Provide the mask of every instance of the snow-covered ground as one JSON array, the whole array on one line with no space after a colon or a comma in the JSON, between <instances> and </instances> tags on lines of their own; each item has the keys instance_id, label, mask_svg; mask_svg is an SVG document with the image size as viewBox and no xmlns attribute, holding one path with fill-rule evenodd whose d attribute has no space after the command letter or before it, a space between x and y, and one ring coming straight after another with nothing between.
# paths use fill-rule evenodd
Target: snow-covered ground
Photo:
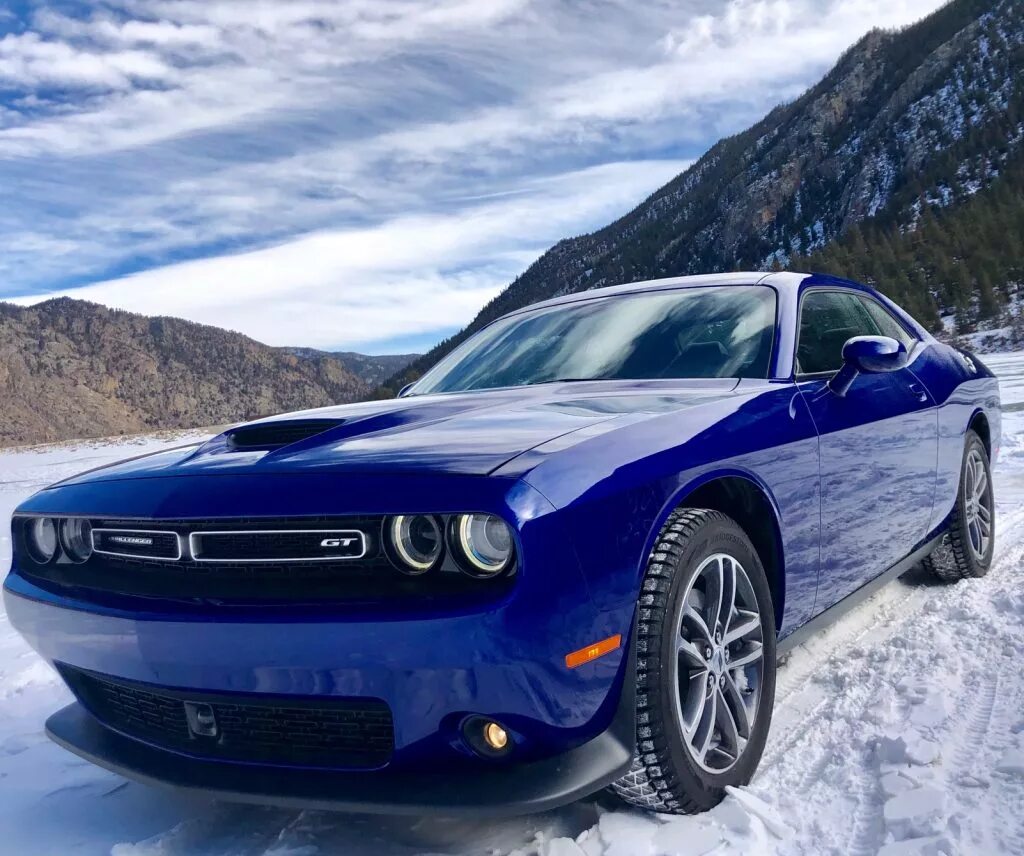
<instances>
[{"instance_id":1,"label":"snow-covered ground","mask_svg":"<svg viewBox=\"0 0 1024 856\"><path fill-rule=\"evenodd\" d=\"M985 356L1001 379L1005 413L1002 454L996 470L998 529L997 562L987 578L944 588L913 570L792 654L780 669L774 723L764 758L754 783L701 817L654 817L623 810L601 797L546 815L494 822L349 816L214 804L129 783L83 762L50 744L40 731L44 717L69 699L53 673L20 641L0 614L0 854L57 854L289 856L455 854L517 854L521 856L674 856L684 854L1024 854L1024 375L1024 353ZM183 442L179 439L95 443L0 453L0 518L39 486L100 463ZM0 531L0 565L10 558L10 539Z\"/></svg>"}]
</instances>

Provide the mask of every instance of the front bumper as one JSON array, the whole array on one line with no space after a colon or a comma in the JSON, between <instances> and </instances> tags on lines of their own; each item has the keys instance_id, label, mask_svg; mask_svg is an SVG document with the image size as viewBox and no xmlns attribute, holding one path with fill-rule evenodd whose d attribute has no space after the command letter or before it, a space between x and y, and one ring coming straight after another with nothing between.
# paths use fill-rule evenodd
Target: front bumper
<instances>
[{"instance_id":1,"label":"front bumper","mask_svg":"<svg viewBox=\"0 0 1024 856\"><path fill-rule=\"evenodd\" d=\"M47 719L46 732L58 745L93 763L138 782L184 790L222 800L303 809L395 814L440 813L453 816L507 816L546 811L590 795L624 775L630 768L635 744L634 691L624 691L611 725L594 739L557 756L516 765L449 772L440 771L408 772L395 771L351 772L237 765L187 757L155 748L104 727L77 702L67 706Z\"/></svg>"},{"instance_id":2,"label":"front bumper","mask_svg":"<svg viewBox=\"0 0 1024 856\"><path fill-rule=\"evenodd\" d=\"M5 601L11 622L50 663L183 692L215 692L309 700L360 698L385 700L394 715L394 751L387 765L370 770L275 765L203 757L107 727L78 701L53 716L46 725L49 735L60 745L97 764L137 780L203 792L227 800L367 812L514 814L546 810L595 792L628 771L635 742L635 700L628 646L571 671L563 663L567 643L553 633L586 622L588 637L629 628L613 628L582 599L570 613L554 608L542 615L535 605L530 623L520 623L521 608L508 603L493 612L395 621L246 619L121 614L58 599L13 573L5 583ZM498 719L515 737L515 750L502 759L474 758L460 739L460 724L471 714Z\"/></svg>"},{"instance_id":3,"label":"front bumper","mask_svg":"<svg viewBox=\"0 0 1024 856\"><path fill-rule=\"evenodd\" d=\"M628 645L576 668L568 668L565 655L617 634L628 641L636 602L624 568L609 562L598 576L584 574L563 517L525 484L494 479L464 479L454 491L450 479L384 479L328 483L312 474L279 479L238 478L152 479L63 488L38 495L29 511L48 514L78 513L86 506L99 515L145 519L190 519L231 515L276 518L392 513L395 496L402 496L409 513L425 508L441 514L468 507L499 514L514 524L521 540L521 565L513 588L474 605L437 599L352 603L237 603L208 598L183 599L102 594L85 587L51 585L20 571L16 560L3 588L10 623L45 660L59 667L166 691L192 707L204 696L230 695L242 706L308 704L322 710L346 701L384 702L392 714L393 752L372 770L333 756L317 766L312 759L296 760L290 748L272 762L248 755L215 758L208 743L197 749L117 725L92 699L76 691L80 704L57 714L48 726L55 740L84 756L135 778L212 791L226 798L378 811L529 812L574 799L603 786L628 768L635 738L632 678L627 656ZM463 738L463 725L470 716L498 720L513 738L513 750L500 759L475 756ZM201 594L201 584L189 581L183 593Z\"/></svg>"}]
</instances>

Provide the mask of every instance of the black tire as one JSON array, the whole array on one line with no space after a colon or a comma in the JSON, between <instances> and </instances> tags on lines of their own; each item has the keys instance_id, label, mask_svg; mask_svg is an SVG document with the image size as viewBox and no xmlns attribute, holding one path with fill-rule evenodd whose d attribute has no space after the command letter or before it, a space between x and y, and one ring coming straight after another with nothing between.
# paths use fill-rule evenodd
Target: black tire
<instances>
[{"instance_id":1,"label":"black tire","mask_svg":"<svg viewBox=\"0 0 1024 856\"><path fill-rule=\"evenodd\" d=\"M773 602L762 563L745 532L725 514L713 510L680 508L669 517L649 557L638 605L636 674L637 688L637 753L630 772L610 787L625 802L653 811L678 814L693 813L711 809L722 800L726 786L743 786L750 781L760 760L768 734L774 700L776 669L776 634ZM721 773L711 772L699 765L684 736L675 675L683 666L671 664L671 657L686 657L677 653L685 597L696 597L691 591L702 563L721 553L737 559L748 583L746 598L755 598L760 619L762 661L759 694L745 747L738 749L733 767ZM726 629L737 627L741 617L738 608L724 619ZM714 673L708 670L709 692L714 695ZM748 616L746 624L756 626L758 621ZM728 689L719 696L724 702ZM713 669L710 657L706 668ZM739 720L730 713L733 724Z\"/></svg>"},{"instance_id":2,"label":"black tire","mask_svg":"<svg viewBox=\"0 0 1024 856\"><path fill-rule=\"evenodd\" d=\"M995 509L992 479L988 452L981 438L972 430L967 430L956 502L950 517L948 528L940 544L923 562L924 566L941 581L952 583L963 579L984 577L991 567L994 550L995 534ZM980 458L986 481L984 500L987 504L990 531L986 549L979 552L973 544L971 531L968 463L973 454Z\"/></svg>"}]
</instances>

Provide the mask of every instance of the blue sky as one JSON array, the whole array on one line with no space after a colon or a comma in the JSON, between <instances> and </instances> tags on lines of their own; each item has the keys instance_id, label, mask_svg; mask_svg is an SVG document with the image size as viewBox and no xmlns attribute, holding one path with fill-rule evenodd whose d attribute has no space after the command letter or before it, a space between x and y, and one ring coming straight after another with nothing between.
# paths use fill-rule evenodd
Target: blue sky
<instances>
[{"instance_id":1,"label":"blue sky","mask_svg":"<svg viewBox=\"0 0 1024 856\"><path fill-rule=\"evenodd\" d=\"M740 130L815 81L850 43L873 26L902 26L939 7L939 0L463 0L122 0L90 4L41 1L0 8L0 298L25 303L64 293L144 313L174 315L238 330L267 343L382 352L423 349L467 323L481 306L557 240L604 226L683 169L719 137Z\"/></svg>"}]
</instances>

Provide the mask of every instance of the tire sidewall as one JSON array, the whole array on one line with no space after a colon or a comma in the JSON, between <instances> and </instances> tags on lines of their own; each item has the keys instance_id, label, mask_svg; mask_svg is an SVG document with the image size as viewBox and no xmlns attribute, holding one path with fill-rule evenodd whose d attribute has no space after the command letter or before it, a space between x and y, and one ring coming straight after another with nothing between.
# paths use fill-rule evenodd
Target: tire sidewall
<instances>
[{"instance_id":1,"label":"tire sidewall","mask_svg":"<svg viewBox=\"0 0 1024 856\"><path fill-rule=\"evenodd\" d=\"M683 606L683 597L701 562L714 553L726 553L736 558L746 571L756 596L761 617L764 665L761 693L751 736L737 764L722 774L711 773L697 765L686 747L676 718L675 683L665 671L662 676L659 698L660 715L665 725L665 741L672 767L687 778L694 787L693 797L710 809L719 802L725 785L739 786L748 783L756 770L762 754L770 726L776 678L776 635L773 603L762 563L748 538L738 525L721 515L707 519L687 542L678 560L669 593L665 622L661 630L661 651L675 651L675 636Z\"/></svg>"}]
</instances>

